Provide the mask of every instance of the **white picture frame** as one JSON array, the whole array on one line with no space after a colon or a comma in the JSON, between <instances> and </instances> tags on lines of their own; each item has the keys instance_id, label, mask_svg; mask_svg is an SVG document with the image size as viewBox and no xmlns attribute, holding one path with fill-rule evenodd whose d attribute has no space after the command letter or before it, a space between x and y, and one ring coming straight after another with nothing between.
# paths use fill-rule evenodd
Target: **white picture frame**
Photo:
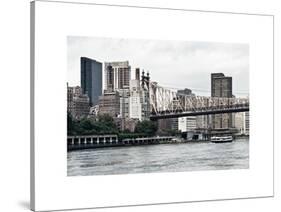
<instances>
[{"instance_id":1,"label":"white picture frame","mask_svg":"<svg viewBox=\"0 0 281 212\"><path fill-rule=\"evenodd\" d=\"M274 19L272 15L200 11L191 11L183 9L176 9L129 6L43 1L39 0L31 3L31 208L35 211L92 208L186 202L263 197L270 197L274 196L273 162L273 150L274 146L273 129L273 52L274 42L273 37ZM67 177L66 142L66 71L67 65L66 56L67 50L66 39L68 35L77 36L87 36L171 40L194 40L214 42L250 43L250 107L251 115L250 168L245 170L232 170L210 171L117 175L77 177Z\"/></svg>"}]
</instances>

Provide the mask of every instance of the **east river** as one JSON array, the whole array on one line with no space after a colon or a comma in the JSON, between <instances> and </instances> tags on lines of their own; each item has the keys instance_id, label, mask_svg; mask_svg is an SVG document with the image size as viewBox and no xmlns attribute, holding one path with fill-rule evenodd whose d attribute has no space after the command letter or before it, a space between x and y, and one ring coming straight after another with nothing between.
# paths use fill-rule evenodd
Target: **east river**
<instances>
[{"instance_id":1,"label":"east river","mask_svg":"<svg viewBox=\"0 0 281 212\"><path fill-rule=\"evenodd\" d=\"M67 152L67 172L68 176L108 175L117 174L147 173L156 172L175 172L186 171L209 170L241 169L245 169L249 168L249 138L239 138L230 143L190 142L192 143L172 144L148 145L124 147L114 147L91 149L73 151Z\"/></svg>"}]
</instances>

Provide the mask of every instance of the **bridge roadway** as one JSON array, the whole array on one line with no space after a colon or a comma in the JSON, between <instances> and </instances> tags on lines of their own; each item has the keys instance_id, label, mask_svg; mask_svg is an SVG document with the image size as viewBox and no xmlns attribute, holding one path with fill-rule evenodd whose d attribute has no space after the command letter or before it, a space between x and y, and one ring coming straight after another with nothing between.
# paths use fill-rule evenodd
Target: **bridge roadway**
<instances>
[{"instance_id":1,"label":"bridge roadway","mask_svg":"<svg viewBox=\"0 0 281 212\"><path fill-rule=\"evenodd\" d=\"M160 119L176 118L181 117L193 116L208 115L215 114L232 113L241 112L245 112L249 111L249 106L245 107L231 108L217 109L216 109L192 111L176 111L172 112L166 111L158 112L157 114L153 113L150 116L150 120L154 121Z\"/></svg>"}]
</instances>

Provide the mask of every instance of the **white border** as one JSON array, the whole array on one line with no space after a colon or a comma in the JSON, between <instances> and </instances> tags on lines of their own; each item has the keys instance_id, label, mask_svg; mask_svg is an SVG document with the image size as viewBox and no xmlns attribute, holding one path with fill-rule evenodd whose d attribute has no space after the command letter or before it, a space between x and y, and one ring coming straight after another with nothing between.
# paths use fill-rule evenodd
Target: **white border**
<instances>
[{"instance_id":1,"label":"white border","mask_svg":"<svg viewBox=\"0 0 281 212\"><path fill-rule=\"evenodd\" d=\"M35 198L33 207L36 211L130 205L208 200L273 196L273 85L273 17L240 14L214 13L141 8L134 8L48 2L36 1L35 6L35 117L35 157L34 172L35 176L34 189ZM77 36L116 37L173 40L183 40L250 43L250 87L251 107L250 170L211 171L172 173L142 174L105 176L71 177L66 177L66 122L65 118L66 98L66 55L67 51L66 40L67 35Z\"/></svg>"}]
</instances>

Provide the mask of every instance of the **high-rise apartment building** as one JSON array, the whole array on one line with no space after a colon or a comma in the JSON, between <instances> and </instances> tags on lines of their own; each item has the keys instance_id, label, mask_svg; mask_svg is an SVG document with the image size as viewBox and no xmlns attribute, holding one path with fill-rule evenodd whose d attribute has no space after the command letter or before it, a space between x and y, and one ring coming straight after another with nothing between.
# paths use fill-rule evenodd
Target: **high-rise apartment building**
<instances>
[{"instance_id":1,"label":"high-rise apartment building","mask_svg":"<svg viewBox=\"0 0 281 212\"><path fill-rule=\"evenodd\" d=\"M83 57L81 57L81 86L83 94L87 94L89 96L90 102L90 106L98 105L99 97L102 93L102 63L99 62L89 58Z\"/></svg>"},{"instance_id":2,"label":"high-rise apartment building","mask_svg":"<svg viewBox=\"0 0 281 212\"><path fill-rule=\"evenodd\" d=\"M226 76L222 73L212 73L211 76L211 96L214 97L222 97L231 98L232 96L232 77L228 77Z\"/></svg>"},{"instance_id":3,"label":"high-rise apartment building","mask_svg":"<svg viewBox=\"0 0 281 212\"><path fill-rule=\"evenodd\" d=\"M131 68L128 61L123 61L125 62L105 62L104 64L105 84L105 89L109 91L116 91L116 90L129 88L129 84L131 76Z\"/></svg>"},{"instance_id":4,"label":"high-rise apartment building","mask_svg":"<svg viewBox=\"0 0 281 212\"><path fill-rule=\"evenodd\" d=\"M143 70L142 80L140 80L140 69L136 67L135 74L135 79L131 80L130 81L130 88L129 107L130 105L129 113L129 117L133 119L144 120L149 118L150 113L149 94L148 90L144 89L143 85L143 81L145 77L144 75L144 71ZM145 79L149 80L148 74Z\"/></svg>"},{"instance_id":5,"label":"high-rise apartment building","mask_svg":"<svg viewBox=\"0 0 281 212\"><path fill-rule=\"evenodd\" d=\"M140 80L140 68L136 68L135 71L135 78L136 80Z\"/></svg>"},{"instance_id":6,"label":"high-rise apartment building","mask_svg":"<svg viewBox=\"0 0 281 212\"><path fill-rule=\"evenodd\" d=\"M129 117L135 119L142 120L142 108L141 95L142 95L140 87L140 80L136 80L131 80L130 83L130 92L129 103L130 107L129 112Z\"/></svg>"},{"instance_id":7,"label":"high-rise apartment building","mask_svg":"<svg viewBox=\"0 0 281 212\"><path fill-rule=\"evenodd\" d=\"M120 97L118 92L116 91L114 92L106 92L101 96L99 98L99 113L100 115L104 115L106 114L114 118L120 116Z\"/></svg>"},{"instance_id":8,"label":"high-rise apartment building","mask_svg":"<svg viewBox=\"0 0 281 212\"><path fill-rule=\"evenodd\" d=\"M127 89L119 89L118 91L120 98L120 117L124 118L128 118L129 116L129 99L130 93L129 89L125 88Z\"/></svg>"},{"instance_id":9,"label":"high-rise apartment building","mask_svg":"<svg viewBox=\"0 0 281 212\"><path fill-rule=\"evenodd\" d=\"M77 86L75 87L71 87L67 85L67 111L71 114L73 118L79 119L88 115L90 111L89 98L87 95L82 93L82 91L81 87Z\"/></svg>"},{"instance_id":10,"label":"high-rise apartment building","mask_svg":"<svg viewBox=\"0 0 281 212\"><path fill-rule=\"evenodd\" d=\"M226 76L222 73L212 73L211 76L211 96L214 97L218 97L231 98L232 96L232 77L228 77ZM212 128L232 128L233 123L232 118L233 120L233 115L231 114L218 114L214 115L211 115L211 124Z\"/></svg>"}]
</instances>

